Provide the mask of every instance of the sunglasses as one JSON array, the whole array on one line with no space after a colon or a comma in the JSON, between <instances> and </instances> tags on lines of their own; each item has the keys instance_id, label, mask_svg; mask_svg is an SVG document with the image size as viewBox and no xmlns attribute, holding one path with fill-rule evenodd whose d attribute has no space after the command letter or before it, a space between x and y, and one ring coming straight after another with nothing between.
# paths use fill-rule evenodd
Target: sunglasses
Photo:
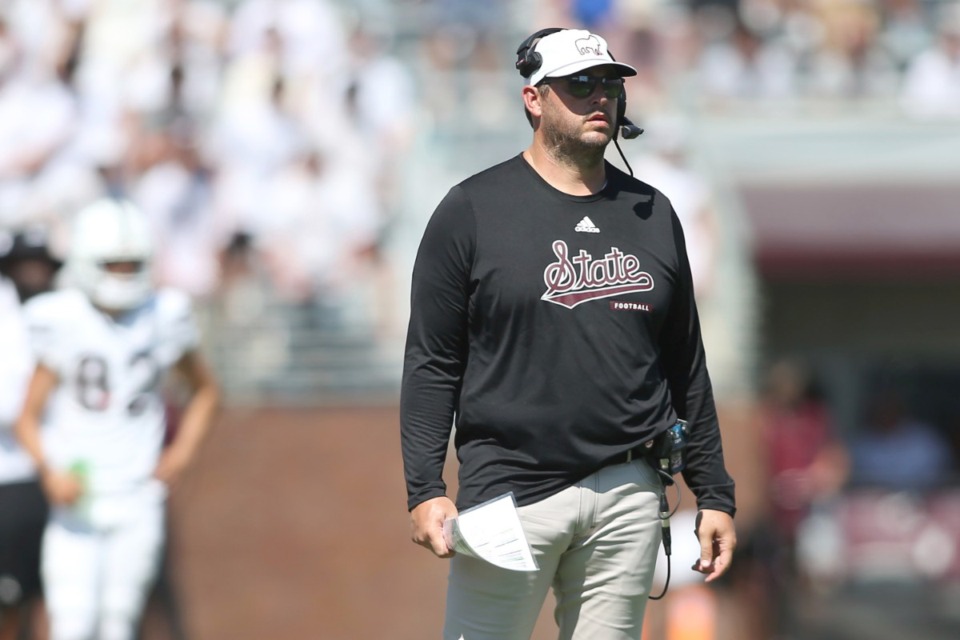
<instances>
[{"instance_id":1,"label":"sunglasses","mask_svg":"<svg viewBox=\"0 0 960 640\"><path fill-rule=\"evenodd\" d=\"M615 99L621 97L624 89L624 82L622 78L597 77L588 75L576 75L559 78L545 78L544 84L560 83L568 95L580 99L590 97L596 90L598 85L602 85L604 95L609 99Z\"/></svg>"}]
</instances>

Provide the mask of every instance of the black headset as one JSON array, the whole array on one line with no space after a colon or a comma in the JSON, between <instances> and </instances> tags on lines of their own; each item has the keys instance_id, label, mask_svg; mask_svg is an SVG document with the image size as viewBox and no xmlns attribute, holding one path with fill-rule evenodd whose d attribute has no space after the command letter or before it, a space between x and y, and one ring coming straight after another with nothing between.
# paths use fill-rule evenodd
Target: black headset
<instances>
[{"instance_id":1,"label":"black headset","mask_svg":"<svg viewBox=\"0 0 960 640\"><path fill-rule=\"evenodd\" d=\"M515 65L522 77L529 78L539 69L542 63L542 56L535 49L536 43L544 37L565 30L564 28L546 28L538 31L529 36L521 43L516 52L518 57ZM626 117L626 93L625 88L618 102L617 112L613 140L617 140L618 135L622 135L624 139L635 139L645 131L636 125ZM611 59L615 60L612 54L608 51Z\"/></svg>"}]
</instances>

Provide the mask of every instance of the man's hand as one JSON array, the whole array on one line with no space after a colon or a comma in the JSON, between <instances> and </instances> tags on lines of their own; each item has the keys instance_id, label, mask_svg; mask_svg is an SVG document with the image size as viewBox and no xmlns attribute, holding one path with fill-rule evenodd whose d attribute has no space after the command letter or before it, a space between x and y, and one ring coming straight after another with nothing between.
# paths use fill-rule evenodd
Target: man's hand
<instances>
[{"instance_id":1,"label":"man's hand","mask_svg":"<svg viewBox=\"0 0 960 640\"><path fill-rule=\"evenodd\" d=\"M52 470L46 470L41 475L41 482L43 490L50 504L58 506L68 506L74 504L81 496L83 492L83 484L80 479L71 473Z\"/></svg>"},{"instance_id":2,"label":"man's hand","mask_svg":"<svg viewBox=\"0 0 960 640\"><path fill-rule=\"evenodd\" d=\"M699 512L696 519L696 527L695 532L699 540L701 549L701 557L692 568L696 571L706 574L706 582L712 582L725 573L732 563L733 552L736 546L736 535L733 518L729 515L721 511L705 509Z\"/></svg>"},{"instance_id":3,"label":"man's hand","mask_svg":"<svg viewBox=\"0 0 960 640\"><path fill-rule=\"evenodd\" d=\"M190 462L190 456L175 445L172 445L163 452L153 473L154 477L161 481L170 489L172 489Z\"/></svg>"},{"instance_id":4,"label":"man's hand","mask_svg":"<svg viewBox=\"0 0 960 640\"><path fill-rule=\"evenodd\" d=\"M441 558L448 558L454 556L454 551L448 548L443 535L443 524L446 519L457 517L458 511L453 502L445 496L425 500L410 511L411 527L411 535L413 542L425 547Z\"/></svg>"}]
</instances>

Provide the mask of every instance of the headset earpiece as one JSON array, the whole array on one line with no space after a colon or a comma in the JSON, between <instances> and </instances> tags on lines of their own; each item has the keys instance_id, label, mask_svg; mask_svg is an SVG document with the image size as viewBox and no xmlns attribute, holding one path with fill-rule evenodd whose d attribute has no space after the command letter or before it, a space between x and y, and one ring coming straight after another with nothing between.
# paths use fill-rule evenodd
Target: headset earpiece
<instances>
[{"instance_id":1,"label":"headset earpiece","mask_svg":"<svg viewBox=\"0 0 960 640\"><path fill-rule=\"evenodd\" d=\"M538 31L528 37L521 43L516 52L518 57L515 65L522 77L528 78L537 71L542 63L542 56L535 51L535 44L542 38L548 35L565 30L562 28L546 28Z\"/></svg>"}]
</instances>

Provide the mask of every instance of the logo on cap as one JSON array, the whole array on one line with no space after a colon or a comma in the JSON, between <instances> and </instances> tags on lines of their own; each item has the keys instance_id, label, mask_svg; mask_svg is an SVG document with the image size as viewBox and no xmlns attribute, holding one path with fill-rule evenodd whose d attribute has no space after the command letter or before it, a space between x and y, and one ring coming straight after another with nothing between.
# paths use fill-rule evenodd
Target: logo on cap
<instances>
[{"instance_id":1,"label":"logo on cap","mask_svg":"<svg viewBox=\"0 0 960 640\"><path fill-rule=\"evenodd\" d=\"M591 34L590 37L578 39L575 42L578 52L582 55L591 54L595 56L602 56L602 45L595 35Z\"/></svg>"}]
</instances>

